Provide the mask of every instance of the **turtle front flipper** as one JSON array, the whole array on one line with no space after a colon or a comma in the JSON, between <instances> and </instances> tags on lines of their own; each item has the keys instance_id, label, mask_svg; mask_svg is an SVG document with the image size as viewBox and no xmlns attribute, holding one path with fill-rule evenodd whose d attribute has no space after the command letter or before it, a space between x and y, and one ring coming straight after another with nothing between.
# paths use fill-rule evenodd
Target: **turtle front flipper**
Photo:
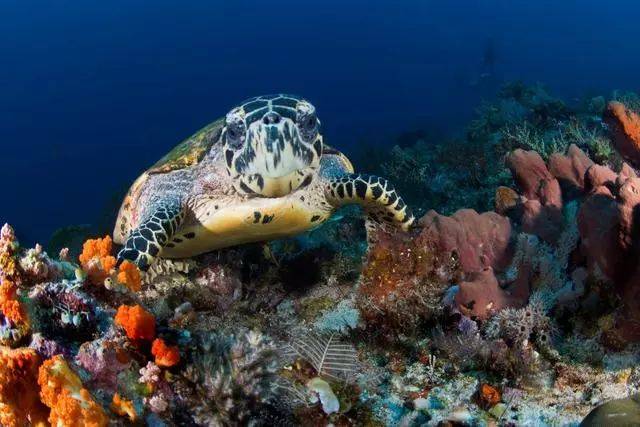
<instances>
[{"instance_id":1,"label":"turtle front flipper","mask_svg":"<svg viewBox=\"0 0 640 427\"><path fill-rule=\"evenodd\" d=\"M395 188L386 179L370 175L358 174L348 174L330 180L325 189L325 196L331 205L338 207L348 204L359 204L364 208L370 219L377 223L388 223L407 231L416 219L403 200L396 192Z\"/></svg>"},{"instance_id":2,"label":"turtle front flipper","mask_svg":"<svg viewBox=\"0 0 640 427\"><path fill-rule=\"evenodd\" d=\"M136 228L132 231L118 255L118 265L122 263L124 260L128 260L136 264L141 271L147 271L157 256L160 254L162 247L168 243L184 219L184 211L179 203L160 205L152 211L151 215Z\"/></svg>"}]
</instances>

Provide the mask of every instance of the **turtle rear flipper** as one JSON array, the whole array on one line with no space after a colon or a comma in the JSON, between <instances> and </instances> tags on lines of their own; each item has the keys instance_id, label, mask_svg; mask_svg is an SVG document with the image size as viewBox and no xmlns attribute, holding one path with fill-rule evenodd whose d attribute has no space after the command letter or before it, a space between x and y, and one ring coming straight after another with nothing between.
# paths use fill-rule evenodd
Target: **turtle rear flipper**
<instances>
[{"instance_id":1,"label":"turtle rear flipper","mask_svg":"<svg viewBox=\"0 0 640 427\"><path fill-rule=\"evenodd\" d=\"M380 224L389 224L407 231L415 221L415 217L391 184L386 179L370 175L358 174L348 174L330 180L325 189L325 195L330 204L339 207L348 204L359 204L364 208L370 220Z\"/></svg>"},{"instance_id":2,"label":"turtle rear flipper","mask_svg":"<svg viewBox=\"0 0 640 427\"><path fill-rule=\"evenodd\" d=\"M179 202L161 204L153 210L151 215L136 228L132 231L118 255L118 265L122 263L124 260L128 260L136 264L141 271L147 271L155 259L160 253L162 249L169 241L183 221L184 217L184 210Z\"/></svg>"}]
</instances>

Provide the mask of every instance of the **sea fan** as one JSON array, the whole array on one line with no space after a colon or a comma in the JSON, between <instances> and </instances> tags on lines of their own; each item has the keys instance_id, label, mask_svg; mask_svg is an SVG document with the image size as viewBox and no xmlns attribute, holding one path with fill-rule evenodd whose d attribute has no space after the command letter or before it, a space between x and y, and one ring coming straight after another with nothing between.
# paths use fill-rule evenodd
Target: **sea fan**
<instances>
[{"instance_id":1,"label":"sea fan","mask_svg":"<svg viewBox=\"0 0 640 427\"><path fill-rule=\"evenodd\" d=\"M322 336L312 333L297 338L291 341L288 347L285 351L287 355L301 357L310 363L316 369L318 376L336 380L344 380L348 379L356 372L358 364L356 350L352 345L340 341L336 334Z\"/></svg>"}]
</instances>

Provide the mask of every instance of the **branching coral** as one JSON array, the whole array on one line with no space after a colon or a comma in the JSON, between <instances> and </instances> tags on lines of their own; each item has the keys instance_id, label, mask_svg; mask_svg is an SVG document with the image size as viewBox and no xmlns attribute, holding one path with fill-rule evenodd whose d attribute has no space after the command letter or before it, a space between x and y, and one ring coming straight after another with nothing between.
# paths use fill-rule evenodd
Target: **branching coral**
<instances>
[{"instance_id":1,"label":"branching coral","mask_svg":"<svg viewBox=\"0 0 640 427\"><path fill-rule=\"evenodd\" d=\"M203 344L205 352L197 356L193 363L187 367L178 387L178 395L190 411L195 422L199 425L229 425L246 424L259 418L267 403L275 396L274 391L276 376L276 352L273 346L262 334L251 332L238 338L230 336L210 335Z\"/></svg>"},{"instance_id":2,"label":"branching coral","mask_svg":"<svg viewBox=\"0 0 640 427\"><path fill-rule=\"evenodd\" d=\"M0 347L0 425L7 427L20 427L28 425L39 425L47 421L48 413L47 408L40 402L37 381L40 359L34 350L25 348L13 350Z\"/></svg>"},{"instance_id":3,"label":"branching coral","mask_svg":"<svg viewBox=\"0 0 640 427\"><path fill-rule=\"evenodd\" d=\"M115 318L115 323L124 328L128 337L133 340L153 340L155 336L155 319L153 315L138 305L131 306L121 305L118 309Z\"/></svg>"},{"instance_id":4,"label":"branching coral","mask_svg":"<svg viewBox=\"0 0 640 427\"><path fill-rule=\"evenodd\" d=\"M518 309L506 309L501 311L488 322L485 328L486 336L492 339L503 339L512 346L521 347L525 346L532 342L547 352L550 351L551 339L555 332L555 326L547 315L544 302L538 296L534 294L526 307Z\"/></svg>"},{"instance_id":5,"label":"branching coral","mask_svg":"<svg viewBox=\"0 0 640 427\"><path fill-rule=\"evenodd\" d=\"M39 370L38 383L41 389L40 394L43 403L52 409L48 421L53 425L62 425L68 427L99 427L106 426L109 421L104 409L96 402L87 389L83 385L76 373L71 369L63 357L58 355L44 362Z\"/></svg>"}]
</instances>

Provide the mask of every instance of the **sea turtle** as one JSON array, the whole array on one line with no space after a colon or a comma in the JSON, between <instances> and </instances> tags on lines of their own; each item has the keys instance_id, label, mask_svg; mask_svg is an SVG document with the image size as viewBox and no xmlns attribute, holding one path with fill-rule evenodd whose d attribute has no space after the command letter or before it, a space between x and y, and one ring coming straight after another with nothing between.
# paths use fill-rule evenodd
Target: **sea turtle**
<instances>
[{"instance_id":1,"label":"sea turtle","mask_svg":"<svg viewBox=\"0 0 640 427\"><path fill-rule=\"evenodd\" d=\"M121 206L114 231L114 242L124 245L118 255L118 264L129 259L145 272L157 257L168 258L190 257L220 248L246 243L263 241L295 235L315 227L327 220L337 208L347 204L360 204L372 220L381 224L392 224L406 230L414 223L414 217L402 199L386 179L354 173L351 162L340 152L324 144L315 107L307 101L297 96L279 94L253 98L232 109L225 117L208 125L181 143L138 178L132 185Z\"/></svg>"}]
</instances>

